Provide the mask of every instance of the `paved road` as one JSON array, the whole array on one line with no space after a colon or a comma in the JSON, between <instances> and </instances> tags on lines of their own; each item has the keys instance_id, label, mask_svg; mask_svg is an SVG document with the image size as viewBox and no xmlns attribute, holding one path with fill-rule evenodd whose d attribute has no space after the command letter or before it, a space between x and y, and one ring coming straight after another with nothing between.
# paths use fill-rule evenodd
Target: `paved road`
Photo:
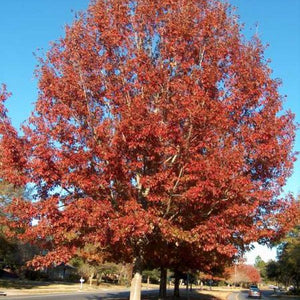
<instances>
[{"instance_id":1,"label":"paved road","mask_svg":"<svg viewBox=\"0 0 300 300\"><path fill-rule=\"evenodd\" d=\"M11 296L1 297L0 299L21 300L57 300L99 300L104 298L123 298L127 299L129 296L129 289L125 290L109 291L105 292L101 291L97 292L80 292L80 291L72 293L60 294L55 294L49 295L51 294L43 295L29 295ZM143 291L142 294L158 294L158 290L146 290L148 291Z\"/></svg>"},{"instance_id":2,"label":"paved road","mask_svg":"<svg viewBox=\"0 0 300 300\"><path fill-rule=\"evenodd\" d=\"M272 290L263 290L262 293L262 299L283 300L300 300L300 297L292 297L290 296L288 297L283 294L276 296L274 295ZM246 290L243 291L239 292L233 292L228 298L228 300L247 300L252 299L248 297L248 291Z\"/></svg>"}]
</instances>

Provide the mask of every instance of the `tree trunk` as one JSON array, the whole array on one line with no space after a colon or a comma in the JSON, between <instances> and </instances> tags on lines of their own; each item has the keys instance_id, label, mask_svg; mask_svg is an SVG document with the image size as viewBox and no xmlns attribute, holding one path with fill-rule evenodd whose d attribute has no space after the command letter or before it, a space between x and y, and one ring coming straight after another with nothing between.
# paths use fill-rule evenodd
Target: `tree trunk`
<instances>
[{"instance_id":1,"label":"tree trunk","mask_svg":"<svg viewBox=\"0 0 300 300\"><path fill-rule=\"evenodd\" d=\"M92 286L92 282L94 277L94 272L90 274L89 279L90 286Z\"/></svg>"},{"instance_id":2,"label":"tree trunk","mask_svg":"<svg viewBox=\"0 0 300 300\"><path fill-rule=\"evenodd\" d=\"M140 300L141 298L141 292L142 274L141 258L137 258L134 260L133 277L131 282L130 293L130 300Z\"/></svg>"},{"instance_id":3,"label":"tree trunk","mask_svg":"<svg viewBox=\"0 0 300 300\"><path fill-rule=\"evenodd\" d=\"M161 271L160 276L160 281L159 298L161 299L165 299L166 297L167 278L167 269L163 267L161 267L160 270Z\"/></svg>"},{"instance_id":4,"label":"tree trunk","mask_svg":"<svg viewBox=\"0 0 300 300\"><path fill-rule=\"evenodd\" d=\"M178 271L176 269L174 273L175 278L174 285L174 297L179 298L180 296L179 287L180 279L180 275Z\"/></svg>"},{"instance_id":5,"label":"tree trunk","mask_svg":"<svg viewBox=\"0 0 300 300\"><path fill-rule=\"evenodd\" d=\"M101 285L103 275L102 271L99 277L99 282Z\"/></svg>"},{"instance_id":6,"label":"tree trunk","mask_svg":"<svg viewBox=\"0 0 300 300\"><path fill-rule=\"evenodd\" d=\"M189 288L190 284L190 280L189 273L187 273L187 280L186 285L187 299L189 300L190 298L190 292Z\"/></svg>"}]
</instances>

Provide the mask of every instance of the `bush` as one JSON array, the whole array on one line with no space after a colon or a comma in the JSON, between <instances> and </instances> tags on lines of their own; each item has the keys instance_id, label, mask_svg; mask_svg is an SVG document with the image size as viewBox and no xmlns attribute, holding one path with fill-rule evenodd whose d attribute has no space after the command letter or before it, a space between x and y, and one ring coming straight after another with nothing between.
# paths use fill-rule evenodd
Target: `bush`
<instances>
[{"instance_id":1,"label":"bush","mask_svg":"<svg viewBox=\"0 0 300 300\"><path fill-rule=\"evenodd\" d=\"M23 274L23 275L25 278L26 279L35 281L38 280L47 280L49 279L46 273L38 271L30 270L31 269L26 269Z\"/></svg>"}]
</instances>

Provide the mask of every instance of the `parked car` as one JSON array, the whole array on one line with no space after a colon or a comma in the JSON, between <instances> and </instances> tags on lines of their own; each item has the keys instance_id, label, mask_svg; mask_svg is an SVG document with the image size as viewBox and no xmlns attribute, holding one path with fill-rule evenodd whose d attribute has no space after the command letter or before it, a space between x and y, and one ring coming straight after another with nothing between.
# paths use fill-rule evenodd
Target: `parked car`
<instances>
[{"instance_id":1,"label":"parked car","mask_svg":"<svg viewBox=\"0 0 300 300\"><path fill-rule=\"evenodd\" d=\"M292 285L288 287L287 290L290 291L294 291L295 289L296 288Z\"/></svg>"},{"instance_id":2,"label":"parked car","mask_svg":"<svg viewBox=\"0 0 300 300\"><path fill-rule=\"evenodd\" d=\"M270 285L269 288L274 290L275 288L275 290L278 289L278 286L274 285Z\"/></svg>"},{"instance_id":3,"label":"parked car","mask_svg":"<svg viewBox=\"0 0 300 300\"><path fill-rule=\"evenodd\" d=\"M261 293L260 289L256 286L251 286L249 287L248 296L251 297L261 298Z\"/></svg>"}]
</instances>

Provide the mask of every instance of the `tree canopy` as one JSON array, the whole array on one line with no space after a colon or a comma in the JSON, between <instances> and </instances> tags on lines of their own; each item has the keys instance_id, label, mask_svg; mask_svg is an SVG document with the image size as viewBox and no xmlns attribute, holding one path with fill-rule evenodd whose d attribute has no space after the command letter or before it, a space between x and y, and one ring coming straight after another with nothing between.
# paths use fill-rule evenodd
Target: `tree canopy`
<instances>
[{"instance_id":1,"label":"tree canopy","mask_svg":"<svg viewBox=\"0 0 300 300\"><path fill-rule=\"evenodd\" d=\"M151 251L154 245L170 246L182 253L182 249L196 249L205 257L232 257L254 240L265 242L285 232L294 217L292 196L280 197L281 189L291 172L295 157L292 151L295 129L292 112L282 112L282 98L278 92L279 81L271 78L271 70L264 56L264 47L256 36L247 42L240 32L240 27L228 4L213 0L137 0L93 0L87 11L79 16L71 26L66 27L65 36L56 42L45 56L40 59L37 71L39 93L34 110L20 137L10 123L3 103L9 96L5 88L1 93L1 120L0 131L1 177L17 185L32 184L35 188L34 203L17 198L9 208L14 217L12 226L27 228L21 237L40 241L48 253L33 260L35 266L68 260L87 244L93 244L99 251L105 251L116 260L142 262L152 258L159 261L162 257L158 249ZM32 226L32 219L38 220L38 225Z\"/></svg>"}]
</instances>

